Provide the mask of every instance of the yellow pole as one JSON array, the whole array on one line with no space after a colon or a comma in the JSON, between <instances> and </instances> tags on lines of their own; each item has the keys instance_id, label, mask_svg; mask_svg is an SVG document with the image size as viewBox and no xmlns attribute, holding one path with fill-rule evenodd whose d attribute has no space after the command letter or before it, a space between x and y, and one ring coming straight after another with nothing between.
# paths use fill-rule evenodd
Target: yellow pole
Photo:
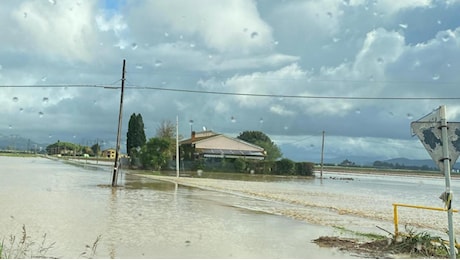
<instances>
[{"instance_id":1,"label":"yellow pole","mask_svg":"<svg viewBox=\"0 0 460 260\"><path fill-rule=\"evenodd\" d=\"M397 204L393 204L394 212L394 218L395 234L394 232L395 238L398 236L398 213L397 206L398 206Z\"/></svg>"}]
</instances>

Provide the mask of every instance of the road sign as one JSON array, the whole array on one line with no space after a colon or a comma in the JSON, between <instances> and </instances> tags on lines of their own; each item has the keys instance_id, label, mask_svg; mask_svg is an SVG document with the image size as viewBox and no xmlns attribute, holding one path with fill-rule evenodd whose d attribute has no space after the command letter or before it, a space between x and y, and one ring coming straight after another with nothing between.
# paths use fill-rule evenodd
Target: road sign
<instances>
[{"instance_id":1,"label":"road sign","mask_svg":"<svg viewBox=\"0 0 460 260\"><path fill-rule=\"evenodd\" d=\"M442 146L443 146L441 134L441 129L439 121L416 121L411 123L411 128L414 134L417 135L421 142L432 158L441 171L444 172L443 155ZM450 163L451 170L453 166L457 160L460 154L460 122L447 122L447 135L448 142L447 146L449 151ZM428 119L434 119L439 118L439 116L430 114ZM419 120L423 119L427 120L427 118L425 117Z\"/></svg>"}]
</instances>

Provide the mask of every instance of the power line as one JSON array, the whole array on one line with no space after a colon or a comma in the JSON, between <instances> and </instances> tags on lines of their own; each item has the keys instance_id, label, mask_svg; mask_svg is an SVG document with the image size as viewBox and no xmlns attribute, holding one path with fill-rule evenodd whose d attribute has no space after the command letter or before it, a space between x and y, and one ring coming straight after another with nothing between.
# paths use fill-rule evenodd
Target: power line
<instances>
[{"instance_id":1,"label":"power line","mask_svg":"<svg viewBox=\"0 0 460 260\"><path fill-rule=\"evenodd\" d=\"M309 95L292 95L272 94L250 93L227 92L217 91L196 90L175 88L170 88L146 86L138 86L132 85L130 86L126 86L127 89L144 90L152 90L176 92L188 93L220 95L239 96L261 97L276 98L312 99L319 99L342 100L404 100L408 101L419 100L460 100L460 97L384 97L358 96L331 96ZM0 85L0 88L35 88L39 87L52 88L94 88L115 89L119 89L122 87L111 84L103 85L105 84L64 84L48 85L42 84L44 85Z\"/></svg>"}]
</instances>

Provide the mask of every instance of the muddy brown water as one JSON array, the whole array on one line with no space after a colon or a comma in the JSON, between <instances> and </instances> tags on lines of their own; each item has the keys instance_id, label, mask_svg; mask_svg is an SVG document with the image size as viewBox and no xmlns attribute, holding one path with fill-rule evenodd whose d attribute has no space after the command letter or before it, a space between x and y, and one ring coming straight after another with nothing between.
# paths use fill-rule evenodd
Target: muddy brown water
<instances>
[{"instance_id":1,"label":"muddy brown water","mask_svg":"<svg viewBox=\"0 0 460 260\"><path fill-rule=\"evenodd\" d=\"M89 255L96 258L355 258L348 253L328 248L321 248L311 241L323 235L336 235L336 230L331 227L316 225L284 216L273 214L258 210L254 205L259 205L263 208L270 207L270 203L278 203L239 195L190 187L163 181L145 178L128 174L121 174L120 181L123 187L112 189L109 185L112 177L111 168L79 167L40 157L25 158L13 157L0 157L0 237L4 240L12 235L20 237L23 224L25 226L30 240L39 243L45 233L47 243L55 242L55 246L46 252L46 257L73 258L83 258L82 252L92 253L85 246L90 245L100 236L95 255ZM36 245L30 249L35 250Z\"/></svg>"}]
</instances>

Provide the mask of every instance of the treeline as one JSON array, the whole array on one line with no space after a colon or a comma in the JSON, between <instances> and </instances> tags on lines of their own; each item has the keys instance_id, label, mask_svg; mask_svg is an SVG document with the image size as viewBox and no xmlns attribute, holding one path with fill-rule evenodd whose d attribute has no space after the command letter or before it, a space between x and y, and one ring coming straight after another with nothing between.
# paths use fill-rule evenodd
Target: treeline
<instances>
[{"instance_id":1,"label":"treeline","mask_svg":"<svg viewBox=\"0 0 460 260\"><path fill-rule=\"evenodd\" d=\"M414 170L433 171L437 171L437 168L433 167L430 167L426 165L420 166L407 166L403 164L395 163L395 164L388 162L380 161L376 161L372 164L375 168L388 169L401 169Z\"/></svg>"}]
</instances>

